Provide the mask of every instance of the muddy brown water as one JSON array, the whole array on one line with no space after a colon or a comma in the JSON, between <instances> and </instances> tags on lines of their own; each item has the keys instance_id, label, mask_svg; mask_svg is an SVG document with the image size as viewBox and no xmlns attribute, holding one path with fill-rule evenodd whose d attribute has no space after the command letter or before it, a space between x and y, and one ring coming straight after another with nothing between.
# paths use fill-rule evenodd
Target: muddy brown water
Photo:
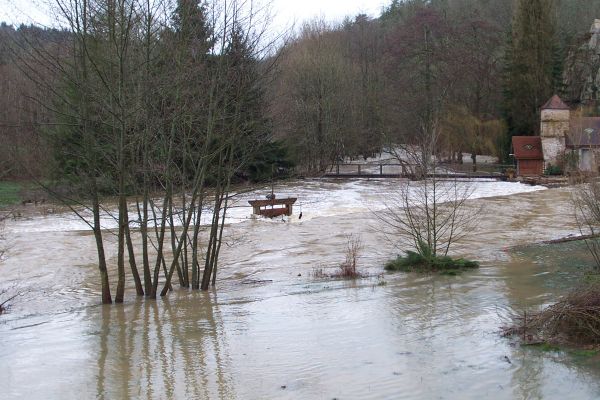
<instances>
[{"instance_id":1,"label":"muddy brown water","mask_svg":"<svg viewBox=\"0 0 600 400\"><path fill-rule=\"evenodd\" d=\"M415 399L600 399L600 368L596 360L581 359L567 352L548 352L521 347L498 333L516 311L537 309L563 294L589 264L578 245L550 246L529 245L575 233L568 189L555 189L471 201L471 206L485 208L475 233L458 248L461 255L482 260L482 268L455 277L406 274L382 274L382 264L398 250L387 242L370 206L333 216L322 215L288 223L247 220L228 226L229 247L224 248L217 289L204 293L175 292L156 302L136 299L130 285L125 305L100 306L93 238L85 231L43 229L50 222L38 216L25 223L37 229L8 229L10 240L9 257L0 268L4 288L16 283L24 293L0 321L0 399L88 399ZM312 274L315 268L333 269L343 260L346 235L360 232L364 246L360 262L361 270L370 277L353 281L315 279ZM302 213L310 215L310 206L305 205Z\"/></svg>"}]
</instances>

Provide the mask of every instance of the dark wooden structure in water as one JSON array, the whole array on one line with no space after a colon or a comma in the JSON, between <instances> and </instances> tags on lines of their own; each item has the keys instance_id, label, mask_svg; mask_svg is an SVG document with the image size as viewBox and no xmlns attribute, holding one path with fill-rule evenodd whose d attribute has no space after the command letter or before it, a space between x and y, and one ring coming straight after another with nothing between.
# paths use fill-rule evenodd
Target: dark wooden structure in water
<instances>
[{"instance_id":1,"label":"dark wooden structure in water","mask_svg":"<svg viewBox=\"0 0 600 400\"><path fill-rule=\"evenodd\" d=\"M286 198L280 199L272 198L274 199L260 200L250 200L249 203L253 209L253 214L270 218L274 218L280 216L291 216L293 212L293 205L297 200L297 198Z\"/></svg>"}]
</instances>

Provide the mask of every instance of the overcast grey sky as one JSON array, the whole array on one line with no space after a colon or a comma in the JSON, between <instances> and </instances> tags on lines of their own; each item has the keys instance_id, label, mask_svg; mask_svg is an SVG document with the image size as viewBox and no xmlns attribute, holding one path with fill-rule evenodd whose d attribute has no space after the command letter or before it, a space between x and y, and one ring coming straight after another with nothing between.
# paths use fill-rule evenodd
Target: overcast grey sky
<instances>
[{"instance_id":1,"label":"overcast grey sky","mask_svg":"<svg viewBox=\"0 0 600 400\"><path fill-rule=\"evenodd\" d=\"M329 21L340 21L346 16L353 16L359 13L365 13L372 16L378 16L383 6L389 4L392 0L271 0L271 12L274 16L273 27L278 30L291 26L295 21L298 26L303 21L317 17L322 17ZM13 24L26 23L38 23L44 25L52 25L52 18L47 14L49 0L0 0L0 20ZM263 4L269 0L262 0Z\"/></svg>"}]
</instances>

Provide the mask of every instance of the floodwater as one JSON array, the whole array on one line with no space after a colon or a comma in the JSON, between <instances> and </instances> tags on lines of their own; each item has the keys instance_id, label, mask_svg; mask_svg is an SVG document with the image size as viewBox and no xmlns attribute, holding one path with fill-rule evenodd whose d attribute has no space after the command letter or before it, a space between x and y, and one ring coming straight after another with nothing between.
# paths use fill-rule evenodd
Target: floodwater
<instances>
[{"instance_id":1,"label":"floodwater","mask_svg":"<svg viewBox=\"0 0 600 400\"><path fill-rule=\"evenodd\" d=\"M16 284L24 294L16 299L9 313L0 318L0 397L10 399L335 399L591 399L600 397L600 367L597 360L582 359L568 352L549 352L517 346L512 339L502 338L498 332L514 313L538 308L553 301L585 270L585 257L569 262L584 251L576 245L538 246L538 242L578 233L572 217L569 189L543 190L512 183L478 182L469 206L483 209L476 231L456 249L460 255L482 260L482 268L456 276L425 276L413 274L383 274L382 264L399 250L387 240L378 218L397 181L364 181L345 182L297 181L276 188L276 192L300 197L295 216L286 222L248 219L249 208L235 208L227 229L228 247L224 247L217 289L203 294L177 290L164 299L153 301L138 300L129 287L125 305L101 306L93 237L68 216L31 214L31 218L13 221L7 225L10 248L1 269L3 288ZM360 234L364 247L359 261L361 271L370 277L353 281L318 279L312 274L316 268L332 270L344 260L347 234Z\"/></svg>"}]
</instances>

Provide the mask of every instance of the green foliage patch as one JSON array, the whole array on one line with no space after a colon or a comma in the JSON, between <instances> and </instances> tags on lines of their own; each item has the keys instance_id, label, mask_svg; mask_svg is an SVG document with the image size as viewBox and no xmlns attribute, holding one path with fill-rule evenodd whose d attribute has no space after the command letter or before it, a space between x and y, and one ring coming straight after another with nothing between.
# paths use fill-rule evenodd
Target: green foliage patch
<instances>
[{"instance_id":1,"label":"green foliage patch","mask_svg":"<svg viewBox=\"0 0 600 400\"><path fill-rule=\"evenodd\" d=\"M547 352L557 352L561 351L560 347L557 346L546 342L543 342L539 343L531 344L530 347L533 347L539 349L540 351Z\"/></svg>"},{"instance_id":2,"label":"green foliage patch","mask_svg":"<svg viewBox=\"0 0 600 400\"><path fill-rule=\"evenodd\" d=\"M408 251L406 256L399 256L397 259L389 261L384 268L389 271L418 272L440 272L452 275L459 271L467 269L475 269L480 266L477 262L464 259L456 259L446 256L435 257L430 259L427 259L416 252Z\"/></svg>"},{"instance_id":3,"label":"green foliage patch","mask_svg":"<svg viewBox=\"0 0 600 400\"><path fill-rule=\"evenodd\" d=\"M545 168L544 173L544 175L551 176L556 176L563 175L563 171L561 167L557 165L549 165Z\"/></svg>"},{"instance_id":4,"label":"green foliage patch","mask_svg":"<svg viewBox=\"0 0 600 400\"><path fill-rule=\"evenodd\" d=\"M289 177L294 166L290 156L288 150L282 142L273 141L265 143L260 149L260 151L253 155L248 164L246 170L246 174L252 182L265 182L274 179L284 179Z\"/></svg>"},{"instance_id":5,"label":"green foliage patch","mask_svg":"<svg viewBox=\"0 0 600 400\"><path fill-rule=\"evenodd\" d=\"M23 188L21 184L16 182L10 182L4 181L6 182L0 182L0 206L14 205L20 202L21 200L20 192Z\"/></svg>"},{"instance_id":6,"label":"green foliage patch","mask_svg":"<svg viewBox=\"0 0 600 400\"><path fill-rule=\"evenodd\" d=\"M412 251L406 251L406 256L400 256L395 259L390 261L385 265L385 270L390 271L415 272L438 272L443 274L454 275L463 270L479 268L479 263L474 261L467 260L462 258L456 259L446 256L440 256L434 255L430 248L424 243L420 242L418 252Z\"/></svg>"},{"instance_id":7,"label":"green foliage patch","mask_svg":"<svg viewBox=\"0 0 600 400\"><path fill-rule=\"evenodd\" d=\"M574 349L570 351L571 352L569 353L578 358L583 359L596 357L600 354L600 350L596 349Z\"/></svg>"}]
</instances>

